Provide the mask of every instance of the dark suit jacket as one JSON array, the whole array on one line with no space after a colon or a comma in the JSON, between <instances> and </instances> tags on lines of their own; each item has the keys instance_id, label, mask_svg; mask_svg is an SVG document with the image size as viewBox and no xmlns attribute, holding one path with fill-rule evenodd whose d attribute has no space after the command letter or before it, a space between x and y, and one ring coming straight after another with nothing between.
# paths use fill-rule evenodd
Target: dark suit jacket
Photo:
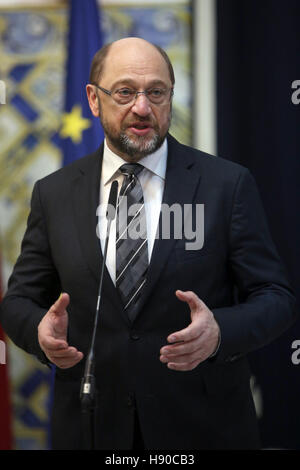
<instances>
[{"instance_id":1,"label":"dark suit jacket","mask_svg":"<svg viewBox=\"0 0 300 470\"><path fill-rule=\"evenodd\" d=\"M96 415L97 447L104 449L128 449L132 445L134 405L137 410L146 447L152 449L234 449L259 447L256 417L249 385L249 372L246 354L269 342L285 330L294 320L294 298L269 235L255 183L245 168L222 159L213 157L179 143L168 135L168 160L163 203L204 204L204 247L200 250L186 251L185 240L157 240L154 247L147 282L143 294L140 313L131 325L109 275L105 270L104 289L96 347L97 411ZM69 343L87 354L92 332L102 258L100 243L96 236L96 209L98 204L102 149L35 183L31 210L21 252L10 280L8 291L1 307L1 322L15 343L43 361L44 357L37 340L37 327L42 317L62 291L70 293L69 318ZM175 298L176 289L194 291L213 312L220 326L222 341L217 357L205 361L190 372L172 371L159 361L159 351L170 333L181 329L190 323L189 307ZM79 391L84 365L84 361L66 371L57 368L53 414L53 443L55 448L78 449L82 443Z\"/></svg>"}]
</instances>

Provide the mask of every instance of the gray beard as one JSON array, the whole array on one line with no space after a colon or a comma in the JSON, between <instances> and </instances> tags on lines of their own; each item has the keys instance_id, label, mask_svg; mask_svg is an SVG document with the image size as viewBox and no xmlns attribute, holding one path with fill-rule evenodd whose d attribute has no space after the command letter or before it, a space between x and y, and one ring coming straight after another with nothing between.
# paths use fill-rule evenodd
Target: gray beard
<instances>
[{"instance_id":1,"label":"gray beard","mask_svg":"<svg viewBox=\"0 0 300 470\"><path fill-rule=\"evenodd\" d=\"M119 144L119 150L127 155L133 160L139 160L144 157L154 152L160 148L163 143L165 136L160 136L157 132L151 140L141 137L137 142L133 140L124 133L121 133L118 140Z\"/></svg>"},{"instance_id":2,"label":"gray beard","mask_svg":"<svg viewBox=\"0 0 300 470\"><path fill-rule=\"evenodd\" d=\"M171 106L169 119L168 128L164 135L160 135L158 130L155 128L155 134L153 138L149 141L146 137L140 137L137 142L127 136L125 132L121 132L118 136L114 136L102 115L102 110L100 101L98 96L99 115L101 124L105 135L108 139L119 152L126 155L134 162L136 162L142 158L152 153L153 153L161 147L164 141L170 126L172 113L172 106ZM140 119L141 123L144 120Z\"/></svg>"}]
</instances>

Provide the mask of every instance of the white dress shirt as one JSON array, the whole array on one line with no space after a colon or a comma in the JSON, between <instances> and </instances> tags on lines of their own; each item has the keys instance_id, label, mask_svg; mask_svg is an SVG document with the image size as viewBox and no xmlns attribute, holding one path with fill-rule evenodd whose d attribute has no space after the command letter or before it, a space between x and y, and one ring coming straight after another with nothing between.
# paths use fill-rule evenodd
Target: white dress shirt
<instances>
[{"instance_id":1,"label":"white dress shirt","mask_svg":"<svg viewBox=\"0 0 300 470\"><path fill-rule=\"evenodd\" d=\"M155 152L141 159L139 163L145 167L138 177L142 187L144 199L147 229L148 245L148 257L150 261L155 239L160 213L165 180L167 160L167 140L165 139L163 145ZM124 176L118 169L126 162L120 157L111 151L105 140L100 185L100 205L98 209L98 222L97 233L100 239L101 247L103 254L107 226L106 211L110 189L112 181L117 180L119 184L119 192L124 178ZM108 246L106 265L114 285L115 284L116 274L116 247L115 243L116 237L116 218L111 225L110 238Z\"/></svg>"}]
</instances>

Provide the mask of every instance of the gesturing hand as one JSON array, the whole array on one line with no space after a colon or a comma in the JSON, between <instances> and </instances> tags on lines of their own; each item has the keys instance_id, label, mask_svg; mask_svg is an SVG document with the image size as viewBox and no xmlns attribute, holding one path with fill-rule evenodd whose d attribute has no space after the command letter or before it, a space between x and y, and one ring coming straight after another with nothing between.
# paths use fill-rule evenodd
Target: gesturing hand
<instances>
[{"instance_id":1,"label":"gesturing hand","mask_svg":"<svg viewBox=\"0 0 300 470\"><path fill-rule=\"evenodd\" d=\"M66 309L69 303L70 299L68 294L63 293L59 298L52 306L41 321L38 327L38 339L41 348L49 360L54 364L60 368L70 368L77 364L83 357L83 353L78 351L75 347L69 347L67 340L68 316Z\"/></svg>"},{"instance_id":2,"label":"gesturing hand","mask_svg":"<svg viewBox=\"0 0 300 470\"><path fill-rule=\"evenodd\" d=\"M169 368L180 371L190 371L213 354L217 347L219 339L220 329L212 313L202 300L192 291L183 292L177 289L176 294L178 299L188 303L190 310L191 318L191 322L187 327L168 336L167 340L170 344L161 348L160 353L160 358L161 362L166 363Z\"/></svg>"}]
</instances>

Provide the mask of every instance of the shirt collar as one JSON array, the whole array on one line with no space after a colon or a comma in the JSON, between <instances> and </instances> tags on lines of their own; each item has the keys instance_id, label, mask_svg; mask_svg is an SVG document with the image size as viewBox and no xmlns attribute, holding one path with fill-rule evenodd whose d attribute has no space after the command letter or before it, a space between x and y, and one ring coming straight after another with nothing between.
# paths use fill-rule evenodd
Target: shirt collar
<instances>
[{"instance_id":1,"label":"shirt collar","mask_svg":"<svg viewBox=\"0 0 300 470\"><path fill-rule=\"evenodd\" d=\"M157 151L142 158L139 162L142 165L150 171L164 180L165 179L167 160L168 147L167 143L167 139L165 139L161 147ZM116 154L109 148L105 138L104 145L102 173L103 181L104 185L110 183L115 176L120 167L124 164L124 160Z\"/></svg>"}]
</instances>

